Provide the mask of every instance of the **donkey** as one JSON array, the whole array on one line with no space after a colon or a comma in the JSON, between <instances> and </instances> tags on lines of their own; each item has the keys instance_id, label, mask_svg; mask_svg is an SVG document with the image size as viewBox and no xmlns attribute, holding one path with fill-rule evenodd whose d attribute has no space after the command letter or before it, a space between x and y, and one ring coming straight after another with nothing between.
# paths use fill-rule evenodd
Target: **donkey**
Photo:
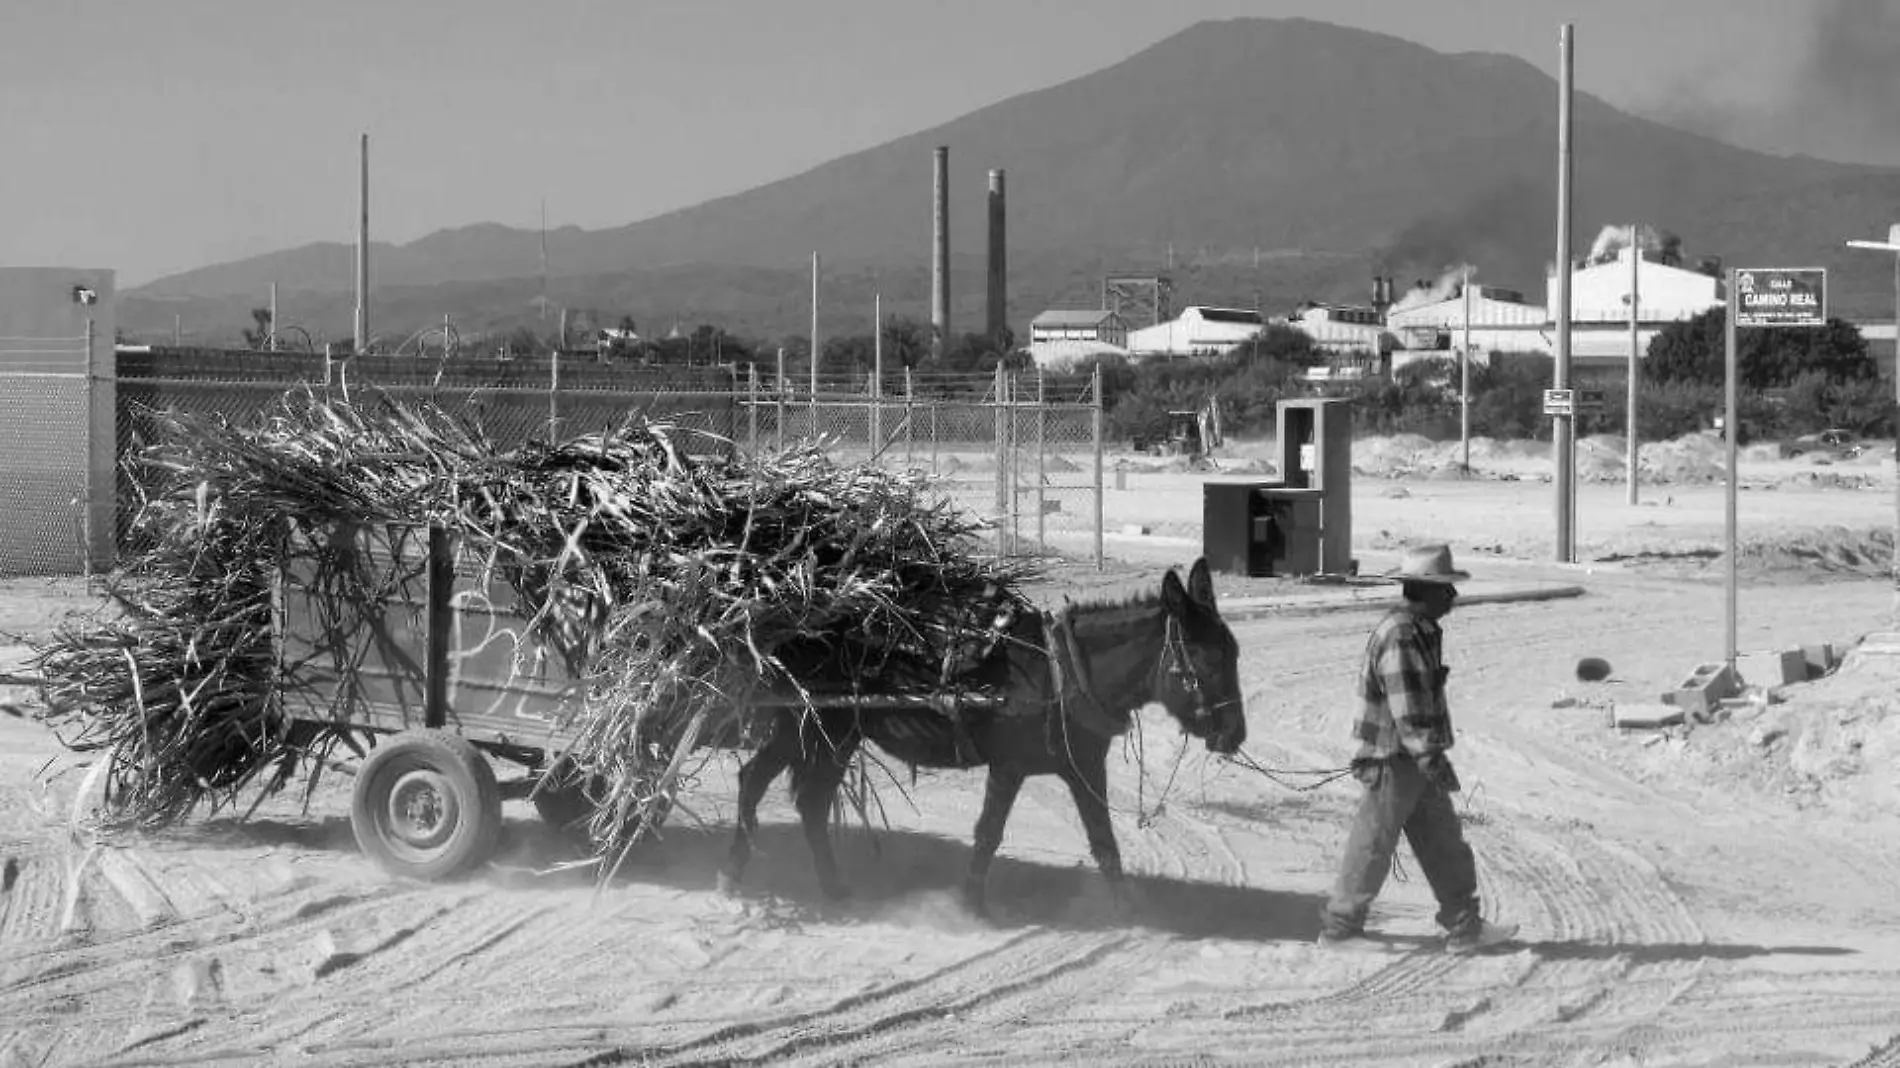
<instances>
[{"instance_id":1,"label":"donkey","mask_svg":"<svg viewBox=\"0 0 1900 1068\"><path fill-rule=\"evenodd\" d=\"M1238 675L1238 645L1219 612L1205 559L1193 564L1186 586L1171 568L1157 593L1115 603L1076 604L1051 617L1022 613L1005 641L979 667L977 677L1002 699L988 712L967 712L963 738L939 710L904 706L770 711L760 747L740 768L737 828L718 886L734 892L750 857L758 804L772 781L788 767L792 770L792 793L823 892L833 899L847 896L828 837L828 820L851 758L864 739L913 767L954 768L988 765L988 783L962 895L973 913L985 915L987 875L1021 784L1030 775L1056 774L1067 784L1079 812L1093 857L1118 902L1124 900L1124 875L1107 804L1107 757L1114 738L1128 730L1132 713L1151 702L1160 702L1190 735L1204 740L1210 752L1232 754L1245 742L1246 725Z\"/></svg>"}]
</instances>

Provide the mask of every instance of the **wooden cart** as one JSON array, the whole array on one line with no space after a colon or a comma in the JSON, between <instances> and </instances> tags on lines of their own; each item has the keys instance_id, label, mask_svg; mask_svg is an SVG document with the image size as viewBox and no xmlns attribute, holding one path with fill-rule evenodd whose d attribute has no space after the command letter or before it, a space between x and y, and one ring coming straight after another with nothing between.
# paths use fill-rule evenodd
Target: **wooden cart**
<instances>
[{"instance_id":1,"label":"wooden cart","mask_svg":"<svg viewBox=\"0 0 1900 1068\"><path fill-rule=\"evenodd\" d=\"M542 818L562 828L585 823L594 813L593 801L561 757L578 739L564 727L576 681L558 659L521 648L529 619L510 586L483 573L444 530L364 526L349 533L345 543L364 556L377 587L341 606L313 593L312 564L280 574L275 592L274 643L278 662L295 683L282 689L283 708L291 719L330 723L344 719L370 736L373 745L356 773L351 806L351 826L360 849L390 873L424 880L445 879L486 862L496 847L503 800L531 798ZM938 703L936 697L910 696L815 695L815 705L896 708ZM506 782L496 778L491 757L520 767L524 775ZM799 703L768 696L750 701L754 708ZM986 705L983 694L958 695L964 706ZM737 738L714 738L709 744L735 744Z\"/></svg>"}]
</instances>

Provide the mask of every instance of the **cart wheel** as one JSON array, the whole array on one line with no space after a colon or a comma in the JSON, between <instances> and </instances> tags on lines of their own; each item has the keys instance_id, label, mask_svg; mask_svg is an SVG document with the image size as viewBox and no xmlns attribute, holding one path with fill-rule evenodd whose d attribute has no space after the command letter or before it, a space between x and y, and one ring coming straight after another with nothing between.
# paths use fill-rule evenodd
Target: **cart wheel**
<instances>
[{"instance_id":1,"label":"cart wheel","mask_svg":"<svg viewBox=\"0 0 1900 1068\"><path fill-rule=\"evenodd\" d=\"M404 733L374 748L357 775L352 799L351 824L359 848L389 873L427 881L443 879L484 862L494 850L501 824L501 799L494 773L480 752L468 740L443 730Z\"/></svg>"}]
</instances>

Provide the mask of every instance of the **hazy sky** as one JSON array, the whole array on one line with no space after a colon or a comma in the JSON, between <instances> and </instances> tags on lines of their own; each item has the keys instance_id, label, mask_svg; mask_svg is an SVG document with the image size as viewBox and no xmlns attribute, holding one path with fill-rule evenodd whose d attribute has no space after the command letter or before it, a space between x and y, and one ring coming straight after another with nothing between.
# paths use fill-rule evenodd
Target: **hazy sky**
<instances>
[{"instance_id":1,"label":"hazy sky","mask_svg":"<svg viewBox=\"0 0 1900 1068\"><path fill-rule=\"evenodd\" d=\"M1898 0L743 0L0 0L0 263L116 267L125 286L184 269L318 240L352 240L356 134L371 135L373 236L400 244L441 228L488 220L532 228L545 196L549 226L609 227L753 186L1115 62L1204 18L1304 16L1391 33L1439 50L1516 53L1554 74L1559 23L1575 22L1578 87L1619 105L1692 125L1751 147L1900 166L1900 108L1893 56L1900 55Z\"/></svg>"}]
</instances>

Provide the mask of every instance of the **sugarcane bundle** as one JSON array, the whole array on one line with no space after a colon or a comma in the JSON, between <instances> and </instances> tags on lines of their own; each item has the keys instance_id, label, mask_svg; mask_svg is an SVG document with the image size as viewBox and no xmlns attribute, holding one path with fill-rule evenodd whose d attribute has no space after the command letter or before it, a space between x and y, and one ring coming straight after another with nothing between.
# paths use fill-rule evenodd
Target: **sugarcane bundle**
<instances>
[{"instance_id":1,"label":"sugarcane bundle","mask_svg":"<svg viewBox=\"0 0 1900 1068\"><path fill-rule=\"evenodd\" d=\"M288 395L252 426L177 414L157 415L152 440L126 459L135 500L120 566L105 579L110 609L94 619L60 627L34 652L42 683L42 716L75 751L100 753L108 821L154 828L175 821L202 804L221 808L264 771L270 790L350 738L346 730L289 722L278 709L279 676L272 639L272 583L294 554L318 556L333 600L361 600L376 578L364 568L337 568L332 543L296 537L346 520L428 521L433 479L482 455L487 445L465 427L435 411L326 403L306 394Z\"/></svg>"},{"instance_id":2,"label":"sugarcane bundle","mask_svg":"<svg viewBox=\"0 0 1900 1068\"><path fill-rule=\"evenodd\" d=\"M813 684L881 695L940 688L946 657L987 629L992 615L972 607L1008 600L1027 572L1025 566L972 553L975 523L929 493L922 477L834 464L816 447L802 446L759 458L689 452L670 428L648 424L551 448L533 447L514 458L512 492L463 492L463 537L477 541L494 531L495 558L526 570L512 579L534 612L530 633L586 672L588 698L569 722L578 739L568 756L579 772L605 785L594 829L604 847L619 847L672 798L670 774L693 739L727 733L758 689L810 699Z\"/></svg>"},{"instance_id":3,"label":"sugarcane bundle","mask_svg":"<svg viewBox=\"0 0 1900 1068\"><path fill-rule=\"evenodd\" d=\"M337 534L362 525L444 529L486 575L506 582L529 615L527 651L557 656L581 682L569 713L566 765L600 785L596 841L620 849L673 800L685 754L700 740L728 736L752 692L805 695L816 680L875 694L942 687L945 667L988 626L987 606L1019 600L1027 566L981 555L978 524L934 496L922 476L835 464L815 445L744 457L717 437L639 418L597 434L501 451L472 423L426 405L405 406L378 396L357 404L294 391L251 426L172 415L159 420L156 439L129 460L144 491L128 543L138 547L108 581L119 615L59 631L39 652L49 721L74 735L69 745L111 753L108 787L126 821L162 825L207 802L217 808L268 768L269 789L337 744L354 744L349 702L338 698L327 722L286 722L276 697L304 680L275 657L269 631L272 581L298 567L341 626L398 593L389 576Z\"/></svg>"}]
</instances>

